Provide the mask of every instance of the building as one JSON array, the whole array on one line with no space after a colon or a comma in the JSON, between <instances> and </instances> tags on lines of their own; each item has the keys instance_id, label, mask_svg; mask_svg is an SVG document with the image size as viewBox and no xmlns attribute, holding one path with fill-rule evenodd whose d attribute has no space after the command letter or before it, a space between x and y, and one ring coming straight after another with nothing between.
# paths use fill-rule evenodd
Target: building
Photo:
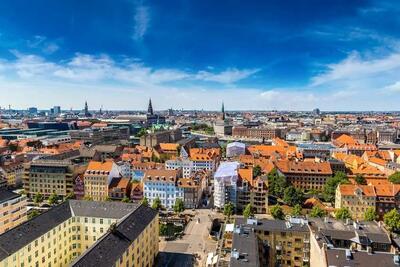
<instances>
[{"instance_id":1,"label":"building","mask_svg":"<svg viewBox=\"0 0 400 267\"><path fill-rule=\"evenodd\" d=\"M157 131L159 132L150 133L146 134L141 137L140 138L140 145L143 146L150 147L154 147L160 144L161 143L174 143L182 139L182 133L180 129L174 129L176 130Z\"/></svg>"},{"instance_id":2,"label":"building","mask_svg":"<svg viewBox=\"0 0 400 267\"><path fill-rule=\"evenodd\" d=\"M111 180L111 181L108 188L109 195L108 195L110 199L117 200L121 200L127 197L129 198L131 191L131 185L130 180L129 178L121 177L116 177Z\"/></svg>"},{"instance_id":3,"label":"building","mask_svg":"<svg viewBox=\"0 0 400 267\"><path fill-rule=\"evenodd\" d=\"M325 218L313 218L309 221L311 248L311 266L319 266L323 267L336 266L361 266L366 267L385 266L399 266L399 262L396 263L396 255L392 246L389 234L381 225L375 222L358 222L335 220L327 217Z\"/></svg>"},{"instance_id":4,"label":"building","mask_svg":"<svg viewBox=\"0 0 400 267\"><path fill-rule=\"evenodd\" d=\"M147 170L144 175L143 179L144 197L146 197L151 206L156 198L160 199L162 206L168 209L172 209L174 205L177 198L184 199L184 189L178 186L178 180L181 176L181 170L168 170L162 169L160 170Z\"/></svg>"},{"instance_id":5,"label":"building","mask_svg":"<svg viewBox=\"0 0 400 267\"><path fill-rule=\"evenodd\" d=\"M238 210L243 210L249 203L253 208L255 213L259 214L263 214L267 213L268 207L268 182L266 177L253 177L253 168L245 169L240 168L238 172L239 176L237 192L238 196Z\"/></svg>"},{"instance_id":6,"label":"building","mask_svg":"<svg viewBox=\"0 0 400 267\"><path fill-rule=\"evenodd\" d=\"M283 220L268 220L264 219L260 220L252 219L237 218L235 222L230 262L230 266L250 266L254 267L259 266L280 266L284 267L288 266L309 266L310 256L310 235L307 220L296 218L291 218L287 221Z\"/></svg>"},{"instance_id":7,"label":"building","mask_svg":"<svg viewBox=\"0 0 400 267\"><path fill-rule=\"evenodd\" d=\"M178 180L178 187L182 189L183 189L183 197L184 207L188 209L193 209L198 208L202 197L203 191L201 185L201 180L196 179L192 178L182 178Z\"/></svg>"},{"instance_id":8,"label":"building","mask_svg":"<svg viewBox=\"0 0 400 267\"><path fill-rule=\"evenodd\" d=\"M5 232L13 228L27 220L27 197L12 192L3 188L0 188L0 235Z\"/></svg>"},{"instance_id":9,"label":"building","mask_svg":"<svg viewBox=\"0 0 400 267\"><path fill-rule=\"evenodd\" d=\"M85 142L83 143L98 144L113 143L117 143L121 140L129 140L130 134L129 127L125 126L107 126L109 127L95 128L87 128L80 130L73 130L68 133L73 141L79 140Z\"/></svg>"},{"instance_id":10,"label":"building","mask_svg":"<svg viewBox=\"0 0 400 267\"><path fill-rule=\"evenodd\" d=\"M99 161L91 161L88 166L85 172L84 177L84 188L85 196L89 197L94 200L99 200L97 201L105 200L109 195L109 187L113 178L117 178L121 176L119 172L118 167L113 161L97 162Z\"/></svg>"},{"instance_id":11,"label":"building","mask_svg":"<svg viewBox=\"0 0 400 267\"><path fill-rule=\"evenodd\" d=\"M46 198L54 193L63 198L74 192L74 181L77 176L84 173L87 165L87 163L81 160L79 151L71 151L66 153L44 157L25 164L24 173L23 186L25 191L30 198L37 194L41 194Z\"/></svg>"},{"instance_id":12,"label":"building","mask_svg":"<svg viewBox=\"0 0 400 267\"><path fill-rule=\"evenodd\" d=\"M226 120L224 108L224 103L222 103L222 108L221 112L222 112L221 118L217 119L213 125L214 133L218 136L232 135L232 129L233 127L227 119Z\"/></svg>"},{"instance_id":13,"label":"building","mask_svg":"<svg viewBox=\"0 0 400 267\"><path fill-rule=\"evenodd\" d=\"M6 161L4 164L0 165L0 172L2 175L7 181L7 185L12 187L16 187L21 185L22 183L24 172L24 165L23 161L18 161L14 160L16 161Z\"/></svg>"},{"instance_id":14,"label":"building","mask_svg":"<svg viewBox=\"0 0 400 267\"><path fill-rule=\"evenodd\" d=\"M158 217L157 212L147 207L118 202L100 202L69 200L14 228L0 236L0 266L83 266L87 267L94 266L100 267L113 266L152 266L158 253Z\"/></svg>"},{"instance_id":15,"label":"building","mask_svg":"<svg viewBox=\"0 0 400 267\"><path fill-rule=\"evenodd\" d=\"M281 137L281 130L282 129L269 127L259 128L260 127L254 128L252 127L250 128L242 126L234 126L232 130L232 136L237 138L241 138L260 139L271 140L278 137Z\"/></svg>"},{"instance_id":16,"label":"building","mask_svg":"<svg viewBox=\"0 0 400 267\"><path fill-rule=\"evenodd\" d=\"M312 189L321 190L325 184L328 178L332 177L332 171L331 166L328 162L296 161L286 160L282 160L275 163L275 164L279 173L286 177L287 181L292 184L296 188L309 190Z\"/></svg>"},{"instance_id":17,"label":"building","mask_svg":"<svg viewBox=\"0 0 400 267\"><path fill-rule=\"evenodd\" d=\"M220 158L221 156L221 152L220 148L193 148L191 149L190 150L190 160L192 161L193 167L193 171L195 172L201 170L211 171L214 172L219 163Z\"/></svg>"},{"instance_id":18,"label":"building","mask_svg":"<svg viewBox=\"0 0 400 267\"><path fill-rule=\"evenodd\" d=\"M149 99L148 108L146 116L146 125L147 127L151 126L155 124L165 124L165 117L154 113L152 105L151 99Z\"/></svg>"},{"instance_id":19,"label":"building","mask_svg":"<svg viewBox=\"0 0 400 267\"><path fill-rule=\"evenodd\" d=\"M246 147L244 143L238 142L231 142L233 143L228 143L226 147L226 157L230 158L234 157L238 157L238 156L246 154L245 153L245 151Z\"/></svg>"},{"instance_id":20,"label":"building","mask_svg":"<svg viewBox=\"0 0 400 267\"><path fill-rule=\"evenodd\" d=\"M231 202L237 208L237 184L239 176L238 171L240 164L237 162L222 162L218 168L214 175L214 205L216 208L223 209L225 204Z\"/></svg>"},{"instance_id":21,"label":"building","mask_svg":"<svg viewBox=\"0 0 400 267\"><path fill-rule=\"evenodd\" d=\"M180 153L180 157L172 160L167 160L165 163L165 169L170 170L182 169L183 178L187 178L191 177L194 171L193 161L190 160L188 154L184 148L182 146ZM198 165L198 163L196 167L200 167Z\"/></svg>"},{"instance_id":22,"label":"building","mask_svg":"<svg viewBox=\"0 0 400 267\"><path fill-rule=\"evenodd\" d=\"M375 189L373 185L360 185L346 184L342 184L337 187L336 191L335 200L335 209L348 208L350 212L354 219L363 220L365 211L370 207L376 207L376 196Z\"/></svg>"}]
</instances>

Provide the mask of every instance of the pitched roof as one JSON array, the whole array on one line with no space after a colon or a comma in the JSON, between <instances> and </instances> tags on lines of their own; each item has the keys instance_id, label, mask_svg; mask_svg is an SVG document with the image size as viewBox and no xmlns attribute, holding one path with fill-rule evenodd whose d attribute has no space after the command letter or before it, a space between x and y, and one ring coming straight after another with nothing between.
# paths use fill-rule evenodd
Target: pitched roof
<instances>
[{"instance_id":1,"label":"pitched roof","mask_svg":"<svg viewBox=\"0 0 400 267\"><path fill-rule=\"evenodd\" d=\"M159 145L161 150L168 151L168 150L171 151L177 151L179 146L179 144L173 143L160 143Z\"/></svg>"},{"instance_id":2,"label":"pitched roof","mask_svg":"<svg viewBox=\"0 0 400 267\"><path fill-rule=\"evenodd\" d=\"M275 164L276 166L281 172L286 173L309 173L318 174L331 175L332 173L331 165L327 162L316 162L302 161L284 160L280 160L282 161L277 161Z\"/></svg>"},{"instance_id":3,"label":"pitched roof","mask_svg":"<svg viewBox=\"0 0 400 267\"><path fill-rule=\"evenodd\" d=\"M361 190L363 195L368 196L376 196L375 190L374 186L370 185L362 185L346 184L343 184L339 185L340 194L348 196L349 195L354 195L356 190L358 189Z\"/></svg>"},{"instance_id":4,"label":"pitched roof","mask_svg":"<svg viewBox=\"0 0 400 267\"><path fill-rule=\"evenodd\" d=\"M88 167L87 166L87 171L103 171L110 172L112 169L113 165L113 161L107 161L103 162L95 161L90 161Z\"/></svg>"}]
</instances>

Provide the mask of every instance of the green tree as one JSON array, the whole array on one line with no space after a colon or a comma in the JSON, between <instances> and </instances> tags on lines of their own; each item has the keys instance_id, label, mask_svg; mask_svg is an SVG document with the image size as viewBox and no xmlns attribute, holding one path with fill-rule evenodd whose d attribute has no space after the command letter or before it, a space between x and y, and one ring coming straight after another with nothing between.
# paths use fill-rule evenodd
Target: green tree
<instances>
[{"instance_id":1,"label":"green tree","mask_svg":"<svg viewBox=\"0 0 400 267\"><path fill-rule=\"evenodd\" d=\"M130 199L129 198L125 196L121 201L125 203L129 203L130 201Z\"/></svg>"},{"instance_id":2,"label":"green tree","mask_svg":"<svg viewBox=\"0 0 400 267\"><path fill-rule=\"evenodd\" d=\"M302 208L300 204L296 204L296 206L295 204L291 211L291 215L297 217L297 216L301 216L302 214Z\"/></svg>"},{"instance_id":3,"label":"green tree","mask_svg":"<svg viewBox=\"0 0 400 267\"><path fill-rule=\"evenodd\" d=\"M368 207L365 213L364 214L364 220L369 221L373 221L378 218L377 217L376 211L374 207Z\"/></svg>"},{"instance_id":4,"label":"green tree","mask_svg":"<svg viewBox=\"0 0 400 267\"><path fill-rule=\"evenodd\" d=\"M388 177L389 181L395 184L400 184L400 172L396 172L394 173Z\"/></svg>"},{"instance_id":5,"label":"green tree","mask_svg":"<svg viewBox=\"0 0 400 267\"><path fill-rule=\"evenodd\" d=\"M42 194L41 193L37 193L34 197L33 200L35 204L39 204L39 203L43 202L44 198Z\"/></svg>"},{"instance_id":6,"label":"green tree","mask_svg":"<svg viewBox=\"0 0 400 267\"><path fill-rule=\"evenodd\" d=\"M275 205L270 208L270 212L274 219L276 219L283 220L285 216L285 215L282 208L278 203L277 205Z\"/></svg>"},{"instance_id":7,"label":"green tree","mask_svg":"<svg viewBox=\"0 0 400 267\"><path fill-rule=\"evenodd\" d=\"M93 199L91 196L87 195L85 195L83 199L84 200L88 201L92 201Z\"/></svg>"},{"instance_id":8,"label":"green tree","mask_svg":"<svg viewBox=\"0 0 400 267\"><path fill-rule=\"evenodd\" d=\"M297 204L302 204L304 199L304 194L301 190L297 189L292 186L288 186L284 191L284 195L283 199L288 205L293 206Z\"/></svg>"},{"instance_id":9,"label":"green tree","mask_svg":"<svg viewBox=\"0 0 400 267\"><path fill-rule=\"evenodd\" d=\"M387 227L392 231L398 231L400 228L400 215L398 211L395 208L385 214L384 215L384 222Z\"/></svg>"},{"instance_id":10,"label":"green tree","mask_svg":"<svg viewBox=\"0 0 400 267\"><path fill-rule=\"evenodd\" d=\"M76 198L75 197L74 193L72 192L70 192L65 198L65 200L72 199Z\"/></svg>"},{"instance_id":11,"label":"green tree","mask_svg":"<svg viewBox=\"0 0 400 267\"><path fill-rule=\"evenodd\" d=\"M53 205L57 203L58 202L58 198L59 198L57 194L54 192L49 196L48 201L48 203L51 205Z\"/></svg>"},{"instance_id":12,"label":"green tree","mask_svg":"<svg viewBox=\"0 0 400 267\"><path fill-rule=\"evenodd\" d=\"M349 208L342 208L338 209L335 213L335 218L338 219L344 220L347 219L351 219L351 214L349 210L347 209Z\"/></svg>"},{"instance_id":13,"label":"green tree","mask_svg":"<svg viewBox=\"0 0 400 267\"><path fill-rule=\"evenodd\" d=\"M159 232L160 236L166 236L168 233L168 226L165 224L161 223L159 226Z\"/></svg>"},{"instance_id":14,"label":"green tree","mask_svg":"<svg viewBox=\"0 0 400 267\"><path fill-rule=\"evenodd\" d=\"M147 132L145 128L141 128L137 134L136 135L137 137L141 137L144 136Z\"/></svg>"},{"instance_id":15,"label":"green tree","mask_svg":"<svg viewBox=\"0 0 400 267\"><path fill-rule=\"evenodd\" d=\"M161 201L159 197L156 197L153 202L152 207L152 208L156 210L160 210L162 207Z\"/></svg>"},{"instance_id":16,"label":"green tree","mask_svg":"<svg viewBox=\"0 0 400 267\"><path fill-rule=\"evenodd\" d=\"M229 202L225 204L224 207L223 214L229 218L233 215L234 211L234 206L232 202Z\"/></svg>"},{"instance_id":17,"label":"green tree","mask_svg":"<svg viewBox=\"0 0 400 267\"><path fill-rule=\"evenodd\" d=\"M34 209L29 212L31 213L28 213L28 220L29 220L39 215L40 213L38 210Z\"/></svg>"},{"instance_id":18,"label":"green tree","mask_svg":"<svg viewBox=\"0 0 400 267\"><path fill-rule=\"evenodd\" d=\"M249 218L254 216L253 208L251 204L249 202L249 205L248 203L243 211L243 215L245 218Z\"/></svg>"},{"instance_id":19,"label":"green tree","mask_svg":"<svg viewBox=\"0 0 400 267\"><path fill-rule=\"evenodd\" d=\"M145 197L141 200L141 205L148 207L149 205L148 199Z\"/></svg>"},{"instance_id":20,"label":"green tree","mask_svg":"<svg viewBox=\"0 0 400 267\"><path fill-rule=\"evenodd\" d=\"M178 198L178 200L177 198L173 207L174 211L174 212L179 213L183 212L185 210L184 203L182 199Z\"/></svg>"},{"instance_id":21,"label":"green tree","mask_svg":"<svg viewBox=\"0 0 400 267\"><path fill-rule=\"evenodd\" d=\"M105 201L112 201L111 197L107 196L105 197Z\"/></svg>"},{"instance_id":22,"label":"green tree","mask_svg":"<svg viewBox=\"0 0 400 267\"><path fill-rule=\"evenodd\" d=\"M364 177L363 175L359 174L357 174L355 178L355 182L359 185L367 185L367 181Z\"/></svg>"},{"instance_id":23,"label":"green tree","mask_svg":"<svg viewBox=\"0 0 400 267\"><path fill-rule=\"evenodd\" d=\"M318 206L314 206L311 210L310 215L310 217L319 218L317 217L321 218L326 216L327 214L325 210L324 210Z\"/></svg>"},{"instance_id":24,"label":"green tree","mask_svg":"<svg viewBox=\"0 0 400 267\"><path fill-rule=\"evenodd\" d=\"M258 165L256 165L253 169L253 178L254 178L258 177L262 175L262 170L260 166Z\"/></svg>"},{"instance_id":25,"label":"green tree","mask_svg":"<svg viewBox=\"0 0 400 267\"><path fill-rule=\"evenodd\" d=\"M345 173L339 171L337 172L336 172L334 176L328 179L327 180L325 185L323 189L323 194L326 201L333 202L334 200L335 195L337 186L340 184L345 184L349 183L349 181Z\"/></svg>"},{"instance_id":26,"label":"green tree","mask_svg":"<svg viewBox=\"0 0 400 267\"><path fill-rule=\"evenodd\" d=\"M274 167L268 175L268 185L270 194L281 198L287 185L286 178L278 173L278 172Z\"/></svg>"}]
</instances>

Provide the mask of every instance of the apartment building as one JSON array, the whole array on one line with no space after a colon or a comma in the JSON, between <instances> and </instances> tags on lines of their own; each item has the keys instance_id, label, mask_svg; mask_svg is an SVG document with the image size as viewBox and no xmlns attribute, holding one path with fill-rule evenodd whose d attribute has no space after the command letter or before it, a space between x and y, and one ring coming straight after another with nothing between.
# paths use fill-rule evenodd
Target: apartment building
<instances>
[{"instance_id":1,"label":"apartment building","mask_svg":"<svg viewBox=\"0 0 400 267\"><path fill-rule=\"evenodd\" d=\"M394 253L389 233L378 223L374 222L359 222L336 220L327 217L325 218L313 218L309 221L311 248L311 266L327 267L332 266L357 266L370 267L383 266L392 267L399 266L399 256Z\"/></svg>"},{"instance_id":2,"label":"apartment building","mask_svg":"<svg viewBox=\"0 0 400 267\"><path fill-rule=\"evenodd\" d=\"M280 160L275 163L277 169L280 174L286 177L287 181L297 188L309 190L310 189L316 189L318 190L322 189L325 184L327 179L331 177L333 173L329 162L300 161L286 160Z\"/></svg>"},{"instance_id":3,"label":"apartment building","mask_svg":"<svg viewBox=\"0 0 400 267\"><path fill-rule=\"evenodd\" d=\"M260 219L262 220L238 218L235 221L230 263L230 266L280 266L284 267L288 266L292 267L309 266L310 256L310 236L307 220L296 218L291 218L288 220L274 220Z\"/></svg>"},{"instance_id":4,"label":"apartment building","mask_svg":"<svg viewBox=\"0 0 400 267\"><path fill-rule=\"evenodd\" d=\"M4 164L0 165L0 172L7 181L7 185L13 187L21 185L24 173L24 166L23 161L6 161Z\"/></svg>"},{"instance_id":5,"label":"apartment building","mask_svg":"<svg viewBox=\"0 0 400 267\"><path fill-rule=\"evenodd\" d=\"M152 266L158 253L158 217L157 212L147 207L118 202L100 202L69 200L16 227L0 236L0 266L86 266Z\"/></svg>"},{"instance_id":6,"label":"apartment building","mask_svg":"<svg viewBox=\"0 0 400 267\"><path fill-rule=\"evenodd\" d=\"M119 167L112 161L106 161L102 162L96 161L91 161L88 166L85 172L84 177L84 188L85 196L90 197L94 200L102 201L106 199L109 195L109 186L113 178L116 178L120 177Z\"/></svg>"},{"instance_id":7,"label":"apartment building","mask_svg":"<svg viewBox=\"0 0 400 267\"><path fill-rule=\"evenodd\" d=\"M174 205L177 198L184 199L184 189L178 186L178 180L181 176L181 170L169 170L161 169L159 170L147 170L144 175L143 179L144 197L146 197L151 205L157 197L161 200L162 206L168 209L172 209Z\"/></svg>"},{"instance_id":8,"label":"apartment building","mask_svg":"<svg viewBox=\"0 0 400 267\"><path fill-rule=\"evenodd\" d=\"M237 162L222 162L219 166L217 170L214 175L214 205L216 208L223 209L225 204L231 202L237 208L237 184L239 177L238 171L240 164Z\"/></svg>"},{"instance_id":9,"label":"apartment building","mask_svg":"<svg viewBox=\"0 0 400 267\"><path fill-rule=\"evenodd\" d=\"M190 157L188 158L192 161L193 167L193 171L195 172L201 170L203 170L215 172L215 171L218 166L221 154L221 150L218 148L193 148L189 150Z\"/></svg>"},{"instance_id":10,"label":"apartment building","mask_svg":"<svg viewBox=\"0 0 400 267\"><path fill-rule=\"evenodd\" d=\"M337 187L335 197L335 209L348 208L354 219L363 220L365 211L370 207L376 207L376 194L375 189L373 185L360 185L346 184L342 184Z\"/></svg>"},{"instance_id":11,"label":"apartment building","mask_svg":"<svg viewBox=\"0 0 400 267\"><path fill-rule=\"evenodd\" d=\"M272 140L272 139L277 137L281 137L281 129L277 128L250 128L242 126L234 126L232 130L232 136L240 138L248 138L263 139Z\"/></svg>"},{"instance_id":12,"label":"apartment building","mask_svg":"<svg viewBox=\"0 0 400 267\"><path fill-rule=\"evenodd\" d=\"M268 183L266 177L259 177L253 178L253 168L245 169L240 168L238 171L239 177L237 191L238 198L237 201L237 206L238 210L243 210L249 203L253 208L255 213L260 214L265 214L268 209Z\"/></svg>"},{"instance_id":13,"label":"apartment building","mask_svg":"<svg viewBox=\"0 0 400 267\"><path fill-rule=\"evenodd\" d=\"M0 189L0 235L5 232L13 228L27 220L27 201L26 197L5 189Z\"/></svg>"}]
</instances>

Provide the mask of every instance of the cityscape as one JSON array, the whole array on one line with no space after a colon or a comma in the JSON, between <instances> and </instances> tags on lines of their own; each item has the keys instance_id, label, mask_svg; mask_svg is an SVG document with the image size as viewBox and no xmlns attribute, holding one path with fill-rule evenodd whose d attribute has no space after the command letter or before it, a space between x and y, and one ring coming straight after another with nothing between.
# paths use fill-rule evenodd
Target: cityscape
<instances>
[{"instance_id":1,"label":"cityscape","mask_svg":"<svg viewBox=\"0 0 400 267\"><path fill-rule=\"evenodd\" d=\"M133 1L6 1L0 3L0 267L285 267L400 267L400 13L398 1L381 0L287 1Z\"/></svg>"}]
</instances>

